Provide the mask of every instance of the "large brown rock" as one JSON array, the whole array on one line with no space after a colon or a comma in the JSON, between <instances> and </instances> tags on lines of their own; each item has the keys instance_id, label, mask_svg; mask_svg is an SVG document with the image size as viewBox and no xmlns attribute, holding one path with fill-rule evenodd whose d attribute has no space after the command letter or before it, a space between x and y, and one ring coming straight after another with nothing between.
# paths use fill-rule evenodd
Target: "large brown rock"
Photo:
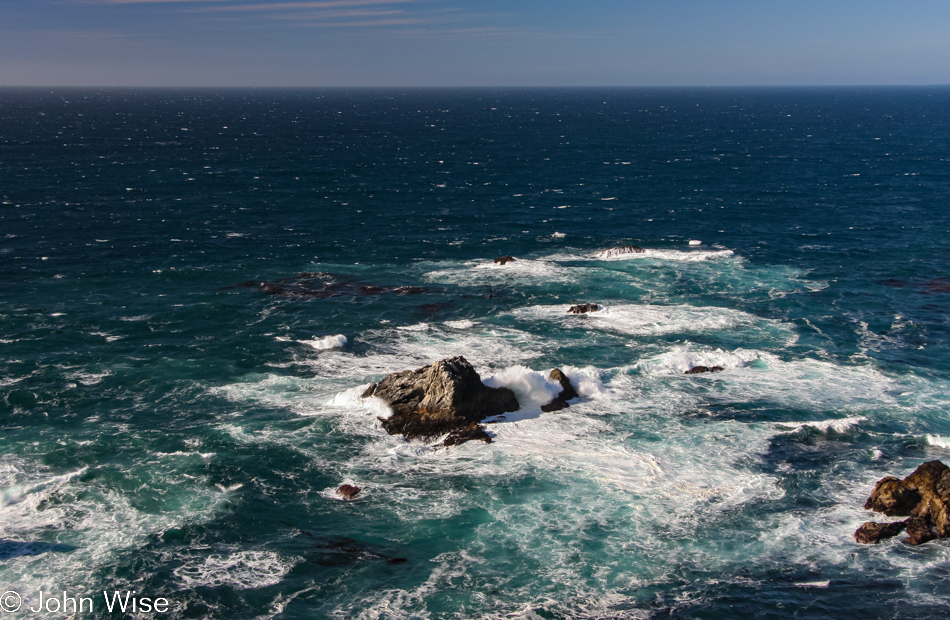
<instances>
[{"instance_id":1,"label":"large brown rock","mask_svg":"<svg viewBox=\"0 0 950 620\"><path fill-rule=\"evenodd\" d=\"M950 537L950 468L940 461L935 460L922 464L911 474L902 481L908 486L916 489L923 499L914 514L923 514L925 510L929 515L939 538Z\"/></svg>"},{"instance_id":2,"label":"large brown rock","mask_svg":"<svg viewBox=\"0 0 950 620\"><path fill-rule=\"evenodd\" d=\"M885 477L876 483L871 495L865 504L865 509L883 513L888 516L910 516L922 499L921 495L915 488L908 486L905 482L893 477Z\"/></svg>"},{"instance_id":3,"label":"large brown rock","mask_svg":"<svg viewBox=\"0 0 950 620\"><path fill-rule=\"evenodd\" d=\"M919 545L934 539L950 537L950 467L937 460L921 464L915 471L902 480L894 477L886 477L877 482L871 496L864 505L866 509L877 511L890 516L911 516L900 524L902 529L907 528L907 544ZM855 534L857 542L877 542L882 536L874 539L878 534L877 526L884 528L881 532L888 533L897 524L881 524L865 523Z\"/></svg>"},{"instance_id":4,"label":"large brown rock","mask_svg":"<svg viewBox=\"0 0 950 620\"><path fill-rule=\"evenodd\" d=\"M387 402L393 411L393 416L381 420L383 428L390 434L402 434L408 439L432 440L447 433L468 428L470 423L476 423L487 417L518 410L520 406L513 392L506 388L492 388L484 385L479 375L468 361L459 356L445 359L419 369L390 374L364 392L363 397L374 396Z\"/></svg>"}]
</instances>

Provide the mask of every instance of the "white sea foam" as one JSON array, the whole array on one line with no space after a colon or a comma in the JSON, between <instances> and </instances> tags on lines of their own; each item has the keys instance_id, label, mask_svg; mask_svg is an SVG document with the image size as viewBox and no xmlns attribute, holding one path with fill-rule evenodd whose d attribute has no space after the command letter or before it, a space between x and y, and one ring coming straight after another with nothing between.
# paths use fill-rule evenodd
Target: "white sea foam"
<instances>
[{"instance_id":1,"label":"white sea foam","mask_svg":"<svg viewBox=\"0 0 950 620\"><path fill-rule=\"evenodd\" d=\"M469 329L475 326L474 322L470 320L462 319L464 320L450 321L445 321L443 324L448 327L459 330Z\"/></svg>"},{"instance_id":2,"label":"white sea foam","mask_svg":"<svg viewBox=\"0 0 950 620\"><path fill-rule=\"evenodd\" d=\"M345 335L339 334L337 335L331 335L320 338L314 338L310 340L301 340L296 342L312 347L317 350L328 350L346 347L348 341Z\"/></svg>"},{"instance_id":3,"label":"white sea foam","mask_svg":"<svg viewBox=\"0 0 950 620\"><path fill-rule=\"evenodd\" d=\"M940 435L926 434L926 440L929 445L940 448L950 450L950 437Z\"/></svg>"},{"instance_id":4,"label":"white sea foam","mask_svg":"<svg viewBox=\"0 0 950 620\"><path fill-rule=\"evenodd\" d=\"M734 309L683 305L604 304L601 310L577 315L568 313L568 305L558 306L534 306L518 309L512 312L517 318L554 321L567 328L582 329L596 329L634 335L658 335L729 330L768 322L751 314Z\"/></svg>"},{"instance_id":5,"label":"white sea foam","mask_svg":"<svg viewBox=\"0 0 950 620\"><path fill-rule=\"evenodd\" d=\"M84 474L87 468L84 468L77 471L45 479L41 479L21 484L15 484L0 491L0 509L19 503L25 499L32 496L34 497L44 491L59 488L73 479Z\"/></svg>"},{"instance_id":6,"label":"white sea foam","mask_svg":"<svg viewBox=\"0 0 950 620\"><path fill-rule=\"evenodd\" d=\"M682 374L697 366L729 368L740 368L759 358L759 354L755 351L740 349L730 352L719 349L713 350L703 349L697 350L688 345L677 347L652 359L636 363L636 367L648 373L661 374Z\"/></svg>"},{"instance_id":7,"label":"white sea foam","mask_svg":"<svg viewBox=\"0 0 950 620\"><path fill-rule=\"evenodd\" d=\"M789 428L789 430L797 431L807 427L813 428L825 433L832 433L843 434L858 426L862 422L867 421L867 418L863 416L854 416L840 419L831 419L807 422L795 425L778 424L778 428Z\"/></svg>"},{"instance_id":8,"label":"white sea foam","mask_svg":"<svg viewBox=\"0 0 950 620\"><path fill-rule=\"evenodd\" d=\"M296 362L310 367L323 377L346 377L370 380L388 373L417 368L446 357L463 356L481 372L487 368L511 365L539 356L549 349L555 350L558 343L540 340L526 331L467 321L418 324L411 329L386 327L366 331L359 335L360 342L370 346L372 350L366 354L340 353L332 356L300 357Z\"/></svg>"},{"instance_id":9,"label":"white sea foam","mask_svg":"<svg viewBox=\"0 0 950 620\"><path fill-rule=\"evenodd\" d=\"M549 403L560 394L562 389L559 383L538 372L519 365L507 368L483 379L483 383L490 388L507 387L515 393L522 410L534 410Z\"/></svg>"},{"instance_id":10,"label":"white sea foam","mask_svg":"<svg viewBox=\"0 0 950 620\"><path fill-rule=\"evenodd\" d=\"M244 550L240 551L215 553L203 558L186 558L182 566L175 569L173 573L185 588L226 586L240 591L277 585L301 558L282 556L272 551L256 550Z\"/></svg>"},{"instance_id":11,"label":"white sea foam","mask_svg":"<svg viewBox=\"0 0 950 620\"><path fill-rule=\"evenodd\" d=\"M353 410L364 409L372 413L377 416L384 417L390 416L393 413L387 402L377 397L367 397L365 398L361 395L364 394L371 384L367 384L354 387L335 394L332 398L327 401L327 407L343 408Z\"/></svg>"},{"instance_id":12,"label":"white sea foam","mask_svg":"<svg viewBox=\"0 0 950 620\"><path fill-rule=\"evenodd\" d=\"M652 259L669 261L690 262L696 262L734 257L734 250L725 249L721 250L696 250L686 251L667 249L654 249L644 248L642 252L630 251L619 251L623 248L611 248L594 254L594 258L602 260L611 260Z\"/></svg>"},{"instance_id":13,"label":"white sea foam","mask_svg":"<svg viewBox=\"0 0 950 620\"><path fill-rule=\"evenodd\" d=\"M425 279L429 281L467 286L479 286L488 283L514 281L533 283L539 281L568 281L579 276L549 260L535 260L515 257L515 260L503 264L491 262L468 263L458 266L451 266L431 271L425 274Z\"/></svg>"},{"instance_id":14,"label":"white sea foam","mask_svg":"<svg viewBox=\"0 0 950 620\"><path fill-rule=\"evenodd\" d=\"M58 474L37 463L10 455L0 456L0 485L3 504L0 508L0 546L5 554L1 574L5 586L24 595L23 604L36 605L35 593L42 589L49 591L52 578L57 588L80 592L89 588L89 575L106 566L114 566L128 550L144 544L148 537L199 519L214 519L220 497L203 480L194 485L180 470L156 460L147 464L148 474L139 465L136 472L123 472L127 476L148 476L150 483L176 508L171 511L155 511L135 506L127 491L112 488L110 483L103 484L98 478L84 479L85 469Z\"/></svg>"},{"instance_id":15,"label":"white sea foam","mask_svg":"<svg viewBox=\"0 0 950 620\"><path fill-rule=\"evenodd\" d=\"M67 373L67 378L75 380L84 385L89 386L96 385L106 378L112 375L112 371L105 371L100 373L80 372Z\"/></svg>"}]
</instances>

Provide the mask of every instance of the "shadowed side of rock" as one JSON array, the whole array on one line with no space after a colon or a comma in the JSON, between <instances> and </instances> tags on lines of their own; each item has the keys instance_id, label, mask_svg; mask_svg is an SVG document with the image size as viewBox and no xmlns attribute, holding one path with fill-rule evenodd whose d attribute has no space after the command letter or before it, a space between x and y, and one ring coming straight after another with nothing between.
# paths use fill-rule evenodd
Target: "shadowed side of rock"
<instances>
[{"instance_id":1,"label":"shadowed side of rock","mask_svg":"<svg viewBox=\"0 0 950 620\"><path fill-rule=\"evenodd\" d=\"M371 396L385 400L393 410L393 416L380 420L384 429L390 434L402 434L408 439L421 439L427 441L458 430L445 445L453 445L474 438L491 440L483 428L480 436L468 426L487 417L518 410L520 406L513 392L506 388L491 388L483 384L479 375L468 361L459 356L445 359L419 369L390 374L364 392L363 397Z\"/></svg>"}]
</instances>

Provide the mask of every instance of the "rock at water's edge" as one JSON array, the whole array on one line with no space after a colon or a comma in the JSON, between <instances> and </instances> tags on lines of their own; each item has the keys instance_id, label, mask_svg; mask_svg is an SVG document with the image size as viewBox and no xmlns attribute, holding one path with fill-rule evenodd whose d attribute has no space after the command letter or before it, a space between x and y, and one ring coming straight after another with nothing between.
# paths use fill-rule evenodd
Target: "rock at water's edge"
<instances>
[{"instance_id":1,"label":"rock at water's edge","mask_svg":"<svg viewBox=\"0 0 950 620\"><path fill-rule=\"evenodd\" d=\"M598 311L600 308L598 304L594 303L586 303L584 304L574 305L569 308L568 313L579 314Z\"/></svg>"},{"instance_id":2,"label":"rock at water's edge","mask_svg":"<svg viewBox=\"0 0 950 620\"><path fill-rule=\"evenodd\" d=\"M393 410L393 416L380 420L384 429L390 434L402 434L408 439L431 440L444 434L468 429L471 423L476 423L487 417L518 410L520 406L513 392L507 388L492 388L484 385L479 375L468 361L459 356L445 359L419 369L386 375L374 388L365 390L363 397L372 396L383 399ZM455 437L465 436L462 432Z\"/></svg>"},{"instance_id":3,"label":"rock at water's edge","mask_svg":"<svg viewBox=\"0 0 950 620\"><path fill-rule=\"evenodd\" d=\"M495 258L493 262L496 264L504 265L508 262L515 261L516 259L509 255L505 255L507 256L499 257Z\"/></svg>"},{"instance_id":4,"label":"rock at water's edge","mask_svg":"<svg viewBox=\"0 0 950 620\"><path fill-rule=\"evenodd\" d=\"M895 536L905 529L906 525L904 522L882 523L870 522L866 522L854 533L854 537L857 542L864 544L875 544L885 539L890 538Z\"/></svg>"},{"instance_id":5,"label":"rock at water's edge","mask_svg":"<svg viewBox=\"0 0 950 620\"><path fill-rule=\"evenodd\" d=\"M721 366L712 366L708 367L703 365L697 365L684 372L684 374L699 374L704 373L719 372L725 369Z\"/></svg>"},{"instance_id":6,"label":"rock at water's edge","mask_svg":"<svg viewBox=\"0 0 950 620\"><path fill-rule=\"evenodd\" d=\"M578 394L571 384L567 376L559 369L556 368L550 372L549 379L556 381L561 385L561 392L549 404L541 406L542 412L551 412L561 410L570 406L567 401L578 397Z\"/></svg>"},{"instance_id":7,"label":"rock at water's edge","mask_svg":"<svg viewBox=\"0 0 950 620\"><path fill-rule=\"evenodd\" d=\"M341 496L346 500L352 500L356 498L359 494L362 488L348 484L344 484L337 488L337 493Z\"/></svg>"},{"instance_id":8,"label":"rock at water's edge","mask_svg":"<svg viewBox=\"0 0 950 620\"><path fill-rule=\"evenodd\" d=\"M936 460L921 464L915 471L902 480L892 477L886 477L878 481L865 505L866 509L878 511L891 516L911 516L901 524L882 524L866 523L854 534L857 542L876 542L898 525L907 530L907 543L914 545L922 544L931 540L950 537L950 467Z\"/></svg>"}]
</instances>

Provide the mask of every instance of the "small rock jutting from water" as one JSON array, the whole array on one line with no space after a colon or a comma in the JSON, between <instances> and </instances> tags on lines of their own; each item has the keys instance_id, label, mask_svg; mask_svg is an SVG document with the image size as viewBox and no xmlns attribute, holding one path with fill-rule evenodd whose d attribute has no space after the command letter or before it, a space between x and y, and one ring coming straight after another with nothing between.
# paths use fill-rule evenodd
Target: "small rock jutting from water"
<instances>
[{"instance_id":1,"label":"small rock jutting from water","mask_svg":"<svg viewBox=\"0 0 950 620\"><path fill-rule=\"evenodd\" d=\"M495 258L493 262L496 264L504 265L508 262L516 261L516 259L509 255L505 255L507 256L499 257Z\"/></svg>"},{"instance_id":2,"label":"small rock jutting from water","mask_svg":"<svg viewBox=\"0 0 950 620\"><path fill-rule=\"evenodd\" d=\"M721 366L710 366L698 365L692 367L688 370L683 373L686 374L699 374L704 373L719 372L725 369Z\"/></svg>"},{"instance_id":3,"label":"small rock jutting from water","mask_svg":"<svg viewBox=\"0 0 950 620\"><path fill-rule=\"evenodd\" d=\"M344 484L337 488L337 493L346 500L354 500L360 493L362 489L359 487L347 484Z\"/></svg>"},{"instance_id":4,"label":"small rock jutting from water","mask_svg":"<svg viewBox=\"0 0 950 620\"><path fill-rule=\"evenodd\" d=\"M567 312L575 314L580 314L598 311L601 307L595 303L586 303L584 304L574 305L569 308Z\"/></svg>"},{"instance_id":5,"label":"small rock jutting from water","mask_svg":"<svg viewBox=\"0 0 950 620\"><path fill-rule=\"evenodd\" d=\"M561 410L570 406L568 401L579 396L566 375L560 369L556 368L550 372L549 379L556 381L561 385L561 392L551 402L540 407L543 412L551 412Z\"/></svg>"}]
</instances>

